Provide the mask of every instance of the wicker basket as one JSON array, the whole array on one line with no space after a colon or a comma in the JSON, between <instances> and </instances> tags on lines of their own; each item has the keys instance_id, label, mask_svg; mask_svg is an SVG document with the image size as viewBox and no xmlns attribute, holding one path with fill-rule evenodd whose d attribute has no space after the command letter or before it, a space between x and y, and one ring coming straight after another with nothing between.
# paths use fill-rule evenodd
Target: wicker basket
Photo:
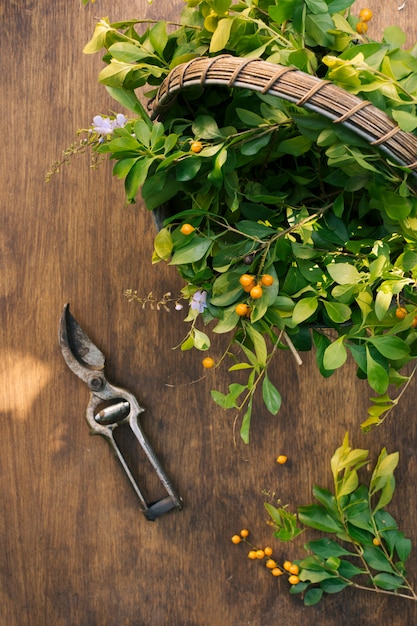
<instances>
[{"instance_id":1,"label":"wicker basket","mask_svg":"<svg viewBox=\"0 0 417 626\"><path fill-rule=\"evenodd\" d=\"M369 102L349 93L330 82L305 73L293 67L286 67L256 59L247 59L225 55L210 58L197 58L174 68L162 83L151 105L151 118L156 119L163 116L164 111L168 109L179 93L189 87L197 85L221 85L249 89L278 97L314 111L348 128L384 153L396 163L410 169L413 176L417 179L417 137L410 133L401 130L394 120Z\"/></svg>"}]
</instances>

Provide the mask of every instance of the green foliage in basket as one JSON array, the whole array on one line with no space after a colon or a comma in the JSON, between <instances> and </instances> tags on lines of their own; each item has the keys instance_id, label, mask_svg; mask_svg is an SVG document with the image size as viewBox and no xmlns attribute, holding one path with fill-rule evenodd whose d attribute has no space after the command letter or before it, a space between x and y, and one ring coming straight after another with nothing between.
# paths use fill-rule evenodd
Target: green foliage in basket
<instances>
[{"instance_id":1,"label":"green foliage in basket","mask_svg":"<svg viewBox=\"0 0 417 626\"><path fill-rule=\"evenodd\" d=\"M175 267L186 282L182 296L192 303L186 320L190 325L182 349L210 350L210 333L226 335L225 354L234 354L231 368L239 378L227 390L213 391L213 398L221 407L244 410L240 436L248 443L254 394L258 388L268 410L277 414L281 404L281 395L267 368L276 349L303 351L315 347L319 371L327 378L350 357L356 362L358 377L367 379L374 395L364 429L380 424L397 401L391 387L404 388L410 377L401 372L417 355L417 216L416 179L409 170L396 164L356 134L314 112L282 100L245 89L197 85L182 92L160 121L152 121L142 101L153 97L173 67L198 57L225 54L290 66L328 80L388 113L404 131L413 132L417 126L417 48L403 50L405 35L398 27L387 27L380 42L355 31L359 18L351 13L352 0L205 0L188 0L178 23L135 19L112 23L105 17L99 21L84 53L104 52L105 65L98 78L117 102L131 111L131 116L97 117L85 140L96 152L115 160L114 175L124 181L128 202L134 202L140 192L150 211L169 202L171 215L156 236L153 262L164 261ZM273 279L252 297L239 282L245 273L261 284L264 273ZM237 304L248 305L245 315L236 313Z\"/></svg>"},{"instance_id":2,"label":"green foliage in basket","mask_svg":"<svg viewBox=\"0 0 417 626\"><path fill-rule=\"evenodd\" d=\"M308 554L304 559L292 561L298 570L296 578L290 577L290 593L303 595L304 603L311 606L318 603L325 594L334 594L350 587L417 600L417 595L408 580L405 565L411 551L411 542L399 528L393 516L386 510L386 506L391 502L395 488L394 472L400 459L398 453L388 453L385 448L381 452L367 484L360 482L360 469L369 463L369 450L351 448L346 434L342 445L335 452L331 460L331 468L334 488L333 492L314 484L313 491L316 503L298 507L297 516L289 514L285 507L278 508L267 502L266 507L275 530L275 535L282 541L290 541L307 528L312 528L327 535L308 542L304 547Z\"/></svg>"}]
</instances>

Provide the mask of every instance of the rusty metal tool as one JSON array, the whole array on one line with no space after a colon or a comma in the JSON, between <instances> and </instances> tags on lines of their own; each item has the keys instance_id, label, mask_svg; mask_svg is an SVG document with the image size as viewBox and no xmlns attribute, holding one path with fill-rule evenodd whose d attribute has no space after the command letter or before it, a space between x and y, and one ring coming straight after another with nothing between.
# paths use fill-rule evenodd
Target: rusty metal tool
<instances>
[{"instance_id":1,"label":"rusty metal tool","mask_svg":"<svg viewBox=\"0 0 417 626\"><path fill-rule=\"evenodd\" d=\"M69 304L65 304L60 320L59 331L59 343L65 362L73 373L86 383L91 393L86 413L86 419L89 425L91 434L105 437L120 463L139 499L141 508L146 518L152 521L175 508L180 510L183 505L182 500L176 492L138 422L139 415L144 411L133 394L126 390L112 385L107 380L104 373L105 359L103 354L82 329L70 312ZM168 495L152 503L148 504L114 436L115 429L122 424L127 424L146 455Z\"/></svg>"}]
</instances>

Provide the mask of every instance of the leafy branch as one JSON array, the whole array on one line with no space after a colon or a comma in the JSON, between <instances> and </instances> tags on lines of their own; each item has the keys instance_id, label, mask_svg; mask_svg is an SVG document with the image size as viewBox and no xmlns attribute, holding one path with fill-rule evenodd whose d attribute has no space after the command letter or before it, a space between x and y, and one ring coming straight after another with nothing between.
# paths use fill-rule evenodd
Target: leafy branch
<instances>
[{"instance_id":1,"label":"leafy branch","mask_svg":"<svg viewBox=\"0 0 417 626\"><path fill-rule=\"evenodd\" d=\"M302 595L306 605L315 605L327 594L337 593L348 587L379 593L393 595L410 600L417 601L417 595L407 576L405 565L411 551L411 541L400 531L394 518L384 509L392 500L395 488L394 472L399 462L399 453L389 454L385 448L381 450L367 486L359 481L359 470L369 463L369 450L351 448L346 433L342 445L335 452L330 462L333 479L333 492L314 484L313 493L317 503L298 507L297 516L300 528L295 517L289 519L282 509L267 503L266 507L275 529L275 536L282 541L292 541L304 528L311 528L333 536L309 541L304 547L309 556L294 562L299 569L297 580L293 580L289 593Z\"/></svg>"}]
</instances>

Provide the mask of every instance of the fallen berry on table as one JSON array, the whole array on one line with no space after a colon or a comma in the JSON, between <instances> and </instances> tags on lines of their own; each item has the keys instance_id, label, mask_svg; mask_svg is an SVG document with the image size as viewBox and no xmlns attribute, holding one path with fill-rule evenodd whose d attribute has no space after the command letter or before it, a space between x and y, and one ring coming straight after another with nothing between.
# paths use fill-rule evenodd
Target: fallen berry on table
<instances>
[{"instance_id":1,"label":"fallen berry on table","mask_svg":"<svg viewBox=\"0 0 417 626\"><path fill-rule=\"evenodd\" d=\"M207 357L203 359L202 364L204 368L209 369L213 367L214 367L214 361L211 357Z\"/></svg>"}]
</instances>

